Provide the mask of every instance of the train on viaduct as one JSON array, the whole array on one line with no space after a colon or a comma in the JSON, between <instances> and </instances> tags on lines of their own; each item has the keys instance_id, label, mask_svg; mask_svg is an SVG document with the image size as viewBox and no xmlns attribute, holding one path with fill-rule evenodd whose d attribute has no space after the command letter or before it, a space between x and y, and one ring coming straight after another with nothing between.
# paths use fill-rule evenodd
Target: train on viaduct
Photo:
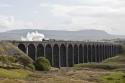
<instances>
[{"instance_id":1,"label":"train on viaduct","mask_svg":"<svg viewBox=\"0 0 125 83\"><path fill-rule=\"evenodd\" d=\"M121 52L121 46L119 44L107 42L93 42L77 41L51 41L47 40L49 41L9 41L16 46L25 53L29 56L34 60L35 60L39 57L45 57L50 61L51 65L51 66L56 67L70 67L74 65L75 64L83 63L94 62L100 62L104 60L105 59L115 56L119 53Z\"/></svg>"}]
</instances>

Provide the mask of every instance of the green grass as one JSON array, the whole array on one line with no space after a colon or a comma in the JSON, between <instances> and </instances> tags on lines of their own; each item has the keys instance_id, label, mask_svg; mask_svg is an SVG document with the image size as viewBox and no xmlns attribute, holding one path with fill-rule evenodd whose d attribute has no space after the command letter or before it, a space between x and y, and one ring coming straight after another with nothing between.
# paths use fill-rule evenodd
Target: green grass
<instances>
[{"instance_id":1,"label":"green grass","mask_svg":"<svg viewBox=\"0 0 125 83\"><path fill-rule=\"evenodd\" d=\"M89 68L93 68L104 69L110 70L115 69L121 69L121 68L125 69L125 53L121 53L123 54L120 54L114 57L110 58L107 59L100 63L90 63L76 64L73 66L76 68L87 68L85 67Z\"/></svg>"},{"instance_id":2,"label":"green grass","mask_svg":"<svg viewBox=\"0 0 125 83\"><path fill-rule=\"evenodd\" d=\"M118 55L114 57L107 59L104 61L103 62L103 63L116 64L124 64L125 62L125 54L121 54L119 55Z\"/></svg>"},{"instance_id":3,"label":"green grass","mask_svg":"<svg viewBox=\"0 0 125 83\"><path fill-rule=\"evenodd\" d=\"M75 63L74 68L79 68L77 69L82 68L91 68L100 69L111 70L121 68L123 68L125 65L116 64L112 64L100 63L87 63L83 64L76 64Z\"/></svg>"},{"instance_id":4,"label":"green grass","mask_svg":"<svg viewBox=\"0 0 125 83\"><path fill-rule=\"evenodd\" d=\"M11 69L9 70L0 68L0 77L3 78L13 78L24 79L29 77L32 73L32 72L26 70L20 69Z\"/></svg>"},{"instance_id":5,"label":"green grass","mask_svg":"<svg viewBox=\"0 0 125 83\"><path fill-rule=\"evenodd\" d=\"M125 73L121 72L114 72L101 76L100 80L104 83L125 83Z\"/></svg>"},{"instance_id":6,"label":"green grass","mask_svg":"<svg viewBox=\"0 0 125 83\"><path fill-rule=\"evenodd\" d=\"M19 49L17 49L19 48L15 46L10 43L6 42L0 42L0 68L12 68L12 69L17 67L18 68L19 68L18 64L17 66L12 64L14 63L17 64L15 63L22 65L21 67L20 65L21 69L23 65L24 67L22 68L26 67L24 68L28 67L31 68L28 66L32 64L33 66L33 60Z\"/></svg>"}]
</instances>

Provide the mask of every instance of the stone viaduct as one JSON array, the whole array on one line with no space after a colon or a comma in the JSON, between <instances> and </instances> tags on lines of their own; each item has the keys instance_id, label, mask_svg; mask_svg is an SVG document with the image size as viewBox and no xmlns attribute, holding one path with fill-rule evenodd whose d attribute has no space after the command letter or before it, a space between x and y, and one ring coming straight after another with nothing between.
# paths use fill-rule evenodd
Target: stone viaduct
<instances>
[{"instance_id":1,"label":"stone viaduct","mask_svg":"<svg viewBox=\"0 0 125 83\"><path fill-rule=\"evenodd\" d=\"M57 67L68 67L73 66L73 64L85 63L90 62L100 62L107 58L113 57L114 56L119 53L120 53L121 49L121 47L120 45L115 43L101 42L92 42L76 41L58 41L52 40L54 41L47 40L49 41L45 40L47 41L9 41L16 46L25 53L29 56L34 60L35 60L39 57L45 56L50 62L52 66Z\"/></svg>"}]
</instances>

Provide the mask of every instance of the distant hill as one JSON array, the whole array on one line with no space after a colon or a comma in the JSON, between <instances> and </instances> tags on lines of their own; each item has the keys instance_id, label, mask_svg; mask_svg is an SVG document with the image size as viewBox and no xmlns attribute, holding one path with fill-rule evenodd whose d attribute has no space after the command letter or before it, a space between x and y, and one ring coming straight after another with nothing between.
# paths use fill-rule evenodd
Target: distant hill
<instances>
[{"instance_id":1,"label":"distant hill","mask_svg":"<svg viewBox=\"0 0 125 83\"><path fill-rule=\"evenodd\" d=\"M59 30L61 31L53 30L41 30L35 29L37 30L31 29L22 29L20 30L13 30L5 32L1 32L0 35L0 40L20 40L22 35L23 36L25 37L28 32L32 32L37 31L40 33L43 33L45 36L46 37L50 39L63 40L80 40L78 41L87 40L95 40L110 39L121 38L125 38L125 36L115 35L110 34L102 30L88 30L72 31L63 31Z\"/></svg>"}]
</instances>

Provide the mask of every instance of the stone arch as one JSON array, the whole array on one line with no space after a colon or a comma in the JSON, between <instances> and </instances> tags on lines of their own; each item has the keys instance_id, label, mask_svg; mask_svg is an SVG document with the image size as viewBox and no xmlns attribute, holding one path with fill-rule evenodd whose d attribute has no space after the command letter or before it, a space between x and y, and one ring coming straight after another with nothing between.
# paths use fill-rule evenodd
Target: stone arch
<instances>
[{"instance_id":1,"label":"stone arch","mask_svg":"<svg viewBox=\"0 0 125 83\"><path fill-rule=\"evenodd\" d=\"M114 45L112 45L112 56L114 56L114 52L113 54L114 50Z\"/></svg>"},{"instance_id":2,"label":"stone arch","mask_svg":"<svg viewBox=\"0 0 125 83\"><path fill-rule=\"evenodd\" d=\"M118 45L119 50L118 51L119 54L123 52L123 49L121 45Z\"/></svg>"},{"instance_id":3,"label":"stone arch","mask_svg":"<svg viewBox=\"0 0 125 83\"><path fill-rule=\"evenodd\" d=\"M81 43L79 46L79 63L83 63L83 47Z\"/></svg>"},{"instance_id":4,"label":"stone arch","mask_svg":"<svg viewBox=\"0 0 125 83\"><path fill-rule=\"evenodd\" d=\"M36 58L35 53L36 55L35 50L35 45L33 44L29 44L28 47L28 56L32 58L34 61Z\"/></svg>"},{"instance_id":5,"label":"stone arch","mask_svg":"<svg viewBox=\"0 0 125 83\"><path fill-rule=\"evenodd\" d=\"M52 66L52 48L50 44L47 44L45 48L45 55L46 57L50 62Z\"/></svg>"},{"instance_id":6,"label":"stone arch","mask_svg":"<svg viewBox=\"0 0 125 83\"><path fill-rule=\"evenodd\" d=\"M105 45L105 59L109 58L108 57L108 45Z\"/></svg>"},{"instance_id":7,"label":"stone arch","mask_svg":"<svg viewBox=\"0 0 125 83\"><path fill-rule=\"evenodd\" d=\"M119 46L115 45L115 56L118 52L118 47Z\"/></svg>"},{"instance_id":8,"label":"stone arch","mask_svg":"<svg viewBox=\"0 0 125 83\"><path fill-rule=\"evenodd\" d=\"M103 59L103 45L100 45L99 49L100 48L99 54L100 60L100 63Z\"/></svg>"},{"instance_id":9,"label":"stone arch","mask_svg":"<svg viewBox=\"0 0 125 83\"><path fill-rule=\"evenodd\" d=\"M96 46L94 45L92 45L92 58L91 62L96 62Z\"/></svg>"},{"instance_id":10,"label":"stone arch","mask_svg":"<svg viewBox=\"0 0 125 83\"><path fill-rule=\"evenodd\" d=\"M75 44L74 47L74 64L78 64L79 62L79 54L78 45Z\"/></svg>"},{"instance_id":11,"label":"stone arch","mask_svg":"<svg viewBox=\"0 0 125 83\"><path fill-rule=\"evenodd\" d=\"M59 57L60 59L59 54L59 47L56 43L53 48L53 63L54 67L60 67L60 60Z\"/></svg>"},{"instance_id":12,"label":"stone arch","mask_svg":"<svg viewBox=\"0 0 125 83\"><path fill-rule=\"evenodd\" d=\"M106 59L105 58L105 45L102 45L102 60Z\"/></svg>"},{"instance_id":13,"label":"stone arch","mask_svg":"<svg viewBox=\"0 0 125 83\"><path fill-rule=\"evenodd\" d=\"M73 47L70 43L68 46L68 66L73 66Z\"/></svg>"},{"instance_id":14,"label":"stone arch","mask_svg":"<svg viewBox=\"0 0 125 83\"><path fill-rule=\"evenodd\" d=\"M109 54L110 52L110 57L112 57L112 46L111 45L109 46L110 48L109 52L110 50Z\"/></svg>"},{"instance_id":15,"label":"stone arch","mask_svg":"<svg viewBox=\"0 0 125 83\"><path fill-rule=\"evenodd\" d=\"M99 51L99 45L96 45L96 62L99 62L99 53L100 49Z\"/></svg>"},{"instance_id":16,"label":"stone arch","mask_svg":"<svg viewBox=\"0 0 125 83\"><path fill-rule=\"evenodd\" d=\"M104 53L103 51L104 55L103 53L103 59L106 59L106 45L104 43Z\"/></svg>"},{"instance_id":17,"label":"stone arch","mask_svg":"<svg viewBox=\"0 0 125 83\"><path fill-rule=\"evenodd\" d=\"M114 50L116 56L117 53L117 45L114 45Z\"/></svg>"},{"instance_id":18,"label":"stone arch","mask_svg":"<svg viewBox=\"0 0 125 83\"><path fill-rule=\"evenodd\" d=\"M60 58L61 62L59 63L61 63L61 67L66 67L66 58L67 60L66 55L66 48L64 44L63 43L60 47Z\"/></svg>"},{"instance_id":19,"label":"stone arch","mask_svg":"<svg viewBox=\"0 0 125 83\"><path fill-rule=\"evenodd\" d=\"M110 47L111 46L107 45L107 58L111 57L110 56Z\"/></svg>"},{"instance_id":20,"label":"stone arch","mask_svg":"<svg viewBox=\"0 0 125 83\"><path fill-rule=\"evenodd\" d=\"M113 52L113 56L115 56L115 48L114 44L112 50Z\"/></svg>"},{"instance_id":21,"label":"stone arch","mask_svg":"<svg viewBox=\"0 0 125 83\"><path fill-rule=\"evenodd\" d=\"M26 48L24 44L19 44L18 47L19 49L25 53L26 53Z\"/></svg>"},{"instance_id":22,"label":"stone arch","mask_svg":"<svg viewBox=\"0 0 125 83\"><path fill-rule=\"evenodd\" d=\"M118 45L116 45L115 49L116 47L116 54L115 55L119 54L118 53Z\"/></svg>"},{"instance_id":23,"label":"stone arch","mask_svg":"<svg viewBox=\"0 0 125 83\"><path fill-rule=\"evenodd\" d=\"M102 51L102 47L103 46L99 45L98 52L99 62L103 61L102 60L102 56L101 53Z\"/></svg>"},{"instance_id":24,"label":"stone arch","mask_svg":"<svg viewBox=\"0 0 125 83\"><path fill-rule=\"evenodd\" d=\"M86 43L84 46L84 57L83 55L84 59L84 63L87 63L88 61L88 51L87 53L88 49Z\"/></svg>"},{"instance_id":25,"label":"stone arch","mask_svg":"<svg viewBox=\"0 0 125 83\"><path fill-rule=\"evenodd\" d=\"M41 44L40 43L37 47L37 57L44 57L44 46Z\"/></svg>"},{"instance_id":26,"label":"stone arch","mask_svg":"<svg viewBox=\"0 0 125 83\"><path fill-rule=\"evenodd\" d=\"M91 45L88 45L88 62L91 62L92 56L92 50Z\"/></svg>"}]
</instances>

